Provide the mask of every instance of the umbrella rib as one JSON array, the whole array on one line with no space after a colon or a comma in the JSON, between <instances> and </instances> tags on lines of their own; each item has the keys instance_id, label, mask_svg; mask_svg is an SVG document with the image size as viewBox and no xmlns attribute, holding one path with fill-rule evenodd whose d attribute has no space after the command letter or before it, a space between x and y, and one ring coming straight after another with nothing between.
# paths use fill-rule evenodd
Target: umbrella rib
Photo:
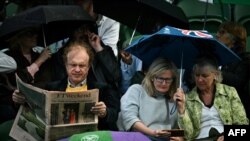
<instances>
[{"instance_id":1,"label":"umbrella rib","mask_svg":"<svg viewBox=\"0 0 250 141\"><path fill-rule=\"evenodd\" d=\"M44 47L48 46L46 44L46 40L44 28L43 23L42 25L42 31L43 37Z\"/></svg>"}]
</instances>

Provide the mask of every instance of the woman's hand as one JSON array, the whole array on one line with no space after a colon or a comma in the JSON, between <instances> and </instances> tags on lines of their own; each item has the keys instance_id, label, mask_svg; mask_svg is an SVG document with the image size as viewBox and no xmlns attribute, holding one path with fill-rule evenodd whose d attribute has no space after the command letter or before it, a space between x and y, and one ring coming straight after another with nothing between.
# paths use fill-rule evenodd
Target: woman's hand
<instances>
[{"instance_id":1,"label":"woman's hand","mask_svg":"<svg viewBox=\"0 0 250 141\"><path fill-rule=\"evenodd\" d=\"M182 89L183 88L178 88L176 93L175 93L173 98L176 102L177 103L178 109L179 114L184 114L185 110L185 95Z\"/></svg>"},{"instance_id":2,"label":"woman's hand","mask_svg":"<svg viewBox=\"0 0 250 141\"><path fill-rule=\"evenodd\" d=\"M17 88L13 93L12 95L12 99L15 103L20 104L24 104L25 102L25 97L22 93L21 94Z\"/></svg>"},{"instance_id":3,"label":"woman's hand","mask_svg":"<svg viewBox=\"0 0 250 141\"><path fill-rule=\"evenodd\" d=\"M51 53L52 54L50 49L48 48L50 47L45 47L44 49L37 60L35 62L38 66L39 67L48 59L51 57Z\"/></svg>"},{"instance_id":4,"label":"woman's hand","mask_svg":"<svg viewBox=\"0 0 250 141\"><path fill-rule=\"evenodd\" d=\"M93 112L93 113L98 115L98 117L102 118L106 117L107 113L107 108L104 102L100 101L102 102L98 102L95 104L96 105L91 108L91 112Z\"/></svg>"}]
</instances>

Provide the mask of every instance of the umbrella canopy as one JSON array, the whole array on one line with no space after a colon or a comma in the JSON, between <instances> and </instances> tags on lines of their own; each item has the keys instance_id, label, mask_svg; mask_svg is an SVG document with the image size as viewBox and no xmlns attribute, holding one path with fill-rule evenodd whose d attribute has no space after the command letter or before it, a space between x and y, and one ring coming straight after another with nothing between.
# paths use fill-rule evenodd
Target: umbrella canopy
<instances>
[{"instance_id":1,"label":"umbrella canopy","mask_svg":"<svg viewBox=\"0 0 250 141\"><path fill-rule=\"evenodd\" d=\"M160 26L160 28L166 25L168 25L176 27L188 29L189 25L188 26L188 21L182 9L165 1L166 0L93 0L94 7L94 11L97 13L104 15L113 19L132 28L132 29L136 28L136 30L142 34L150 34L154 31L156 31Z\"/></svg>"},{"instance_id":2,"label":"umbrella canopy","mask_svg":"<svg viewBox=\"0 0 250 141\"><path fill-rule=\"evenodd\" d=\"M219 65L224 65L236 61L240 61L240 58L233 52L228 48L214 38L208 33L204 31L185 30L168 26L166 26L159 31L151 35L145 35L140 38L132 43L126 50L136 56L142 60L144 65L148 66L158 57L162 57L167 58L171 60L176 64L178 68L190 69L193 65L196 58L199 54L206 53L214 54L218 60Z\"/></svg>"},{"instance_id":3,"label":"umbrella canopy","mask_svg":"<svg viewBox=\"0 0 250 141\"><path fill-rule=\"evenodd\" d=\"M42 27L42 30L45 34L46 38L46 42L47 44L52 43L59 40L68 37L71 33L72 35L72 31L82 24L87 22L88 23L94 23L94 21L90 15L79 6L71 5L48 5L44 6L38 6L27 10L7 19L3 21L2 25L0 27L0 37L3 38L7 38L11 36L17 32L27 27L40 26Z\"/></svg>"}]
</instances>

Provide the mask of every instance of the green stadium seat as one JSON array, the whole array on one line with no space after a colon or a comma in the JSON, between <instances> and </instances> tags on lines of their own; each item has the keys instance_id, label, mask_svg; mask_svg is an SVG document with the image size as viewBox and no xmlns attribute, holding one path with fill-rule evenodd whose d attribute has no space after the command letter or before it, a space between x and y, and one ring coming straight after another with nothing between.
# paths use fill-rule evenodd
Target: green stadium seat
<instances>
[{"instance_id":1,"label":"green stadium seat","mask_svg":"<svg viewBox=\"0 0 250 141\"><path fill-rule=\"evenodd\" d=\"M250 15L249 8L250 10L250 5L235 5L234 11L233 15L234 13L234 18L235 22L237 22L241 24L246 28L248 36L250 36Z\"/></svg>"},{"instance_id":2,"label":"green stadium seat","mask_svg":"<svg viewBox=\"0 0 250 141\"><path fill-rule=\"evenodd\" d=\"M250 5L235 5L233 13L234 15L234 21L239 23L243 25L246 29L248 37L247 38L247 43L246 47L247 46L246 50L249 51L250 51L250 12L249 14Z\"/></svg>"},{"instance_id":3,"label":"green stadium seat","mask_svg":"<svg viewBox=\"0 0 250 141\"><path fill-rule=\"evenodd\" d=\"M18 5L16 3L10 2L6 7L6 17L11 17L15 15L16 15L18 9Z\"/></svg>"},{"instance_id":4,"label":"green stadium seat","mask_svg":"<svg viewBox=\"0 0 250 141\"><path fill-rule=\"evenodd\" d=\"M250 52L250 36L247 37L247 38L246 51Z\"/></svg>"},{"instance_id":5,"label":"green stadium seat","mask_svg":"<svg viewBox=\"0 0 250 141\"><path fill-rule=\"evenodd\" d=\"M203 29L205 18L206 3L205 2L201 2L197 0L180 0L177 4L177 6L181 7L184 12L188 18L190 26L190 29L197 30L203 30ZM217 32L218 27L222 22L231 20L231 6L228 4L224 4L223 3L222 8L219 3L215 4L208 3L207 13L207 17L206 24L204 30L206 30L212 34Z\"/></svg>"}]
</instances>

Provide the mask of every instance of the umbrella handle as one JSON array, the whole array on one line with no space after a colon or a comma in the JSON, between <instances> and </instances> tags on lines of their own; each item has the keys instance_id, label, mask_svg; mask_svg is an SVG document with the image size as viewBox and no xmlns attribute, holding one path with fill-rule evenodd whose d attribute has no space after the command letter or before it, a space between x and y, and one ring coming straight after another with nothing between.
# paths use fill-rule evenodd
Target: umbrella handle
<instances>
[{"instance_id":1,"label":"umbrella handle","mask_svg":"<svg viewBox=\"0 0 250 141\"><path fill-rule=\"evenodd\" d=\"M182 83L183 69L183 49L182 47L181 56L181 62L180 71L180 75L179 88L182 88Z\"/></svg>"},{"instance_id":2,"label":"umbrella handle","mask_svg":"<svg viewBox=\"0 0 250 141\"><path fill-rule=\"evenodd\" d=\"M182 88L182 76L183 70L181 68L180 73L180 75L179 88Z\"/></svg>"},{"instance_id":3,"label":"umbrella handle","mask_svg":"<svg viewBox=\"0 0 250 141\"><path fill-rule=\"evenodd\" d=\"M43 37L44 47L48 46L46 44L46 39L45 35L44 26L42 24L42 31Z\"/></svg>"}]
</instances>

